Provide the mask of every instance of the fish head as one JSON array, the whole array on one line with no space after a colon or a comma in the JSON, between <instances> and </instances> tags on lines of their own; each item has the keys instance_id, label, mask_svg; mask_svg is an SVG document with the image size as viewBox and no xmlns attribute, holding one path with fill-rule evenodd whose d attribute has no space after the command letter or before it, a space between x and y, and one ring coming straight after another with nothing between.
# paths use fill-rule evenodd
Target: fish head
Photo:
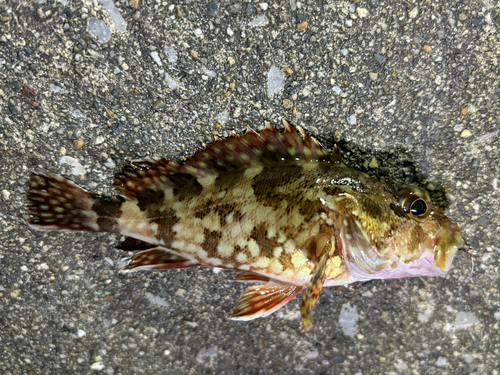
<instances>
[{"instance_id":1,"label":"fish head","mask_svg":"<svg viewBox=\"0 0 500 375\"><path fill-rule=\"evenodd\" d=\"M369 193L365 192L361 193L352 192L344 195L340 201L344 212L340 226L340 232L346 264L353 278L361 280L423 276L441 276L447 273L451 267L453 259L457 251L463 244L462 236L458 226L450 221L431 200L426 190L415 186L407 186L401 189L383 188Z\"/></svg>"}]
</instances>

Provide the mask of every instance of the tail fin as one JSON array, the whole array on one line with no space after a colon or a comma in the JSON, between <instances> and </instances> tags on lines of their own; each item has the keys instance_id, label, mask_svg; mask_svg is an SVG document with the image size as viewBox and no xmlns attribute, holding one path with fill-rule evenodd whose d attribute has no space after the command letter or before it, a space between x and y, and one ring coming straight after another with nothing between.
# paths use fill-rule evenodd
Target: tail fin
<instances>
[{"instance_id":1,"label":"tail fin","mask_svg":"<svg viewBox=\"0 0 500 375\"><path fill-rule=\"evenodd\" d=\"M117 232L118 226L116 219L121 213L120 209L122 200L118 198L101 197L88 193L68 180L55 174L48 173L40 169L33 169L28 181L27 197L29 201L27 208L31 215L29 223L32 228L41 229L104 232Z\"/></svg>"}]
</instances>

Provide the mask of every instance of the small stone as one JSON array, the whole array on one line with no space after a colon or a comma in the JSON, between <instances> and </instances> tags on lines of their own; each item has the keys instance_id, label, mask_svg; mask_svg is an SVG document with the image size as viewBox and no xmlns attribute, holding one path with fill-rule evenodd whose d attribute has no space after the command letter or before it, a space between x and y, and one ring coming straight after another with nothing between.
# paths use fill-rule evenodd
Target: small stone
<instances>
[{"instance_id":1,"label":"small stone","mask_svg":"<svg viewBox=\"0 0 500 375\"><path fill-rule=\"evenodd\" d=\"M287 67L286 70L286 71L289 75L293 74L293 70L291 68Z\"/></svg>"},{"instance_id":2,"label":"small stone","mask_svg":"<svg viewBox=\"0 0 500 375\"><path fill-rule=\"evenodd\" d=\"M230 37L234 35L234 31L228 26L226 31L228 36L230 36Z\"/></svg>"},{"instance_id":3,"label":"small stone","mask_svg":"<svg viewBox=\"0 0 500 375\"><path fill-rule=\"evenodd\" d=\"M90 17L88 23L87 30L92 36L97 37L99 42L101 43L105 43L109 41L111 37L111 33L110 29L103 21L93 17Z\"/></svg>"},{"instance_id":4,"label":"small stone","mask_svg":"<svg viewBox=\"0 0 500 375\"><path fill-rule=\"evenodd\" d=\"M431 52L432 51L432 47L428 45L424 45L423 50L427 52Z\"/></svg>"},{"instance_id":5,"label":"small stone","mask_svg":"<svg viewBox=\"0 0 500 375\"><path fill-rule=\"evenodd\" d=\"M83 147L84 143L85 142L81 139L77 139L73 141L73 144L76 149L79 149Z\"/></svg>"},{"instance_id":6,"label":"small stone","mask_svg":"<svg viewBox=\"0 0 500 375\"><path fill-rule=\"evenodd\" d=\"M150 55L156 63L160 66L162 66L162 62L159 56L157 51L152 51L150 54Z\"/></svg>"},{"instance_id":7,"label":"small stone","mask_svg":"<svg viewBox=\"0 0 500 375\"><path fill-rule=\"evenodd\" d=\"M116 116L116 114L112 111L106 108L105 109L106 112L110 118L115 118Z\"/></svg>"},{"instance_id":8,"label":"small stone","mask_svg":"<svg viewBox=\"0 0 500 375\"><path fill-rule=\"evenodd\" d=\"M29 85L24 85L22 90L21 93L23 96L30 97L34 97L36 95L34 89L28 86Z\"/></svg>"},{"instance_id":9,"label":"small stone","mask_svg":"<svg viewBox=\"0 0 500 375\"><path fill-rule=\"evenodd\" d=\"M77 332L77 336L80 338L82 338L86 336L86 332L82 330L78 330Z\"/></svg>"},{"instance_id":10,"label":"small stone","mask_svg":"<svg viewBox=\"0 0 500 375\"><path fill-rule=\"evenodd\" d=\"M199 55L197 51L191 50L190 53L193 58L198 59L199 59Z\"/></svg>"},{"instance_id":11,"label":"small stone","mask_svg":"<svg viewBox=\"0 0 500 375\"><path fill-rule=\"evenodd\" d=\"M228 58L228 62L229 62L231 66L235 64L235 59L233 57L229 56Z\"/></svg>"},{"instance_id":12,"label":"small stone","mask_svg":"<svg viewBox=\"0 0 500 375\"><path fill-rule=\"evenodd\" d=\"M471 137L472 135L471 131L467 129L464 129L461 133L460 137L465 138Z\"/></svg>"},{"instance_id":13,"label":"small stone","mask_svg":"<svg viewBox=\"0 0 500 375\"><path fill-rule=\"evenodd\" d=\"M130 7L134 9L137 9L138 8L139 0L131 0L130 3Z\"/></svg>"},{"instance_id":14,"label":"small stone","mask_svg":"<svg viewBox=\"0 0 500 375\"><path fill-rule=\"evenodd\" d=\"M15 116L19 116L19 114L17 110L14 106L9 106L8 108L10 113Z\"/></svg>"},{"instance_id":15,"label":"small stone","mask_svg":"<svg viewBox=\"0 0 500 375\"><path fill-rule=\"evenodd\" d=\"M307 18L307 16L303 14L299 13L298 13L296 17L297 24L298 23L300 23L306 20Z\"/></svg>"},{"instance_id":16,"label":"small stone","mask_svg":"<svg viewBox=\"0 0 500 375\"><path fill-rule=\"evenodd\" d=\"M296 107L294 107L292 113L294 116L298 113L298 111Z\"/></svg>"},{"instance_id":17,"label":"small stone","mask_svg":"<svg viewBox=\"0 0 500 375\"><path fill-rule=\"evenodd\" d=\"M241 109L240 107L236 107L234 110L233 114L233 118L237 118L239 117L241 113Z\"/></svg>"},{"instance_id":18,"label":"small stone","mask_svg":"<svg viewBox=\"0 0 500 375\"><path fill-rule=\"evenodd\" d=\"M268 75L268 96L271 97L274 95L279 93L283 88L285 82L285 78L283 74L279 68L273 65L270 69Z\"/></svg>"},{"instance_id":19,"label":"small stone","mask_svg":"<svg viewBox=\"0 0 500 375\"><path fill-rule=\"evenodd\" d=\"M185 295L186 294L186 290L182 288L178 288L176 292L175 293L176 296L181 296L181 297Z\"/></svg>"},{"instance_id":20,"label":"small stone","mask_svg":"<svg viewBox=\"0 0 500 375\"><path fill-rule=\"evenodd\" d=\"M4 189L3 189L1 193L4 200L8 200L10 196L10 192Z\"/></svg>"},{"instance_id":21,"label":"small stone","mask_svg":"<svg viewBox=\"0 0 500 375\"><path fill-rule=\"evenodd\" d=\"M468 107L463 107L461 110L461 112L463 116L467 115L468 111Z\"/></svg>"},{"instance_id":22,"label":"small stone","mask_svg":"<svg viewBox=\"0 0 500 375\"><path fill-rule=\"evenodd\" d=\"M251 3L248 3L246 7L246 15L249 17L255 14L256 10L255 6Z\"/></svg>"},{"instance_id":23,"label":"small stone","mask_svg":"<svg viewBox=\"0 0 500 375\"><path fill-rule=\"evenodd\" d=\"M370 72L369 75L369 76L372 81L376 81L378 78L378 73L374 72Z\"/></svg>"},{"instance_id":24,"label":"small stone","mask_svg":"<svg viewBox=\"0 0 500 375\"><path fill-rule=\"evenodd\" d=\"M418 6L415 7L409 12L409 16L411 19L415 19L413 18L417 17L419 11Z\"/></svg>"},{"instance_id":25,"label":"small stone","mask_svg":"<svg viewBox=\"0 0 500 375\"><path fill-rule=\"evenodd\" d=\"M95 140L95 144L98 145L98 144L102 144L104 141L105 140L103 136L97 136Z\"/></svg>"},{"instance_id":26,"label":"small stone","mask_svg":"<svg viewBox=\"0 0 500 375\"><path fill-rule=\"evenodd\" d=\"M355 116L354 114L348 117L348 123L351 125L355 125L357 122L356 114Z\"/></svg>"},{"instance_id":27,"label":"small stone","mask_svg":"<svg viewBox=\"0 0 500 375\"><path fill-rule=\"evenodd\" d=\"M382 54L375 54L375 58L378 63L382 65L383 64L384 64L386 60L386 56Z\"/></svg>"},{"instance_id":28,"label":"small stone","mask_svg":"<svg viewBox=\"0 0 500 375\"><path fill-rule=\"evenodd\" d=\"M378 168L378 162L376 158L374 157L373 157L369 165L369 168L374 169Z\"/></svg>"},{"instance_id":29,"label":"small stone","mask_svg":"<svg viewBox=\"0 0 500 375\"><path fill-rule=\"evenodd\" d=\"M106 298L105 298L107 302L112 302L114 299L115 298L111 295L107 295Z\"/></svg>"},{"instance_id":30,"label":"small stone","mask_svg":"<svg viewBox=\"0 0 500 375\"><path fill-rule=\"evenodd\" d=\"M356 12L360 18L365 18L367 17L369 13L367 9L366 8L358 7L357 9L356 7Z\"/></svg>"},{"instance_id":31,"label":"small stone","mask_svg":"<svg viewBox=\"0 0 500 375\"><path fill-rule=\"evenodd\" d=\"M172 47L166 47L164 51L165 54L169 63L174 63L176 62L178 58L176 50Z\"/></svg>"},{"instance_id":32,"label":"small stone","mask_svg":"<svg viewBox=\"0 0 500 375\"><path fill-rule=\"evenodd\" d=\"M20 294L20 290L12 290L10 294L11 298L15 298L16 299L18 298Z\"/></svg>"},{"instance_id":33,"label":"small stone","mask_svg":"<svg viewBox=\"0 0 500 375\"><path fill-rule=\"evenodd\" d=\"M215 17L218 12L218 4L214 3L215 2L211 2L207 5L206 12L206 13L208 16Z\"/></svg>"},{"instance_id":34,"label":"small stone","mask_svg":"<svg viewBox=\"0 0 500 375\"><path fill-rule=\"evenodd\" d=\"M250 20L249 26L254 27L263 27L268 25L269 24L269 20L265 15L261 15L259 16L251 21Z\"/></svg>"},{"instance_id":35,"label":"small stone","mask_svg":"<svg viewBox=\"0 0 500 375\"><path fill-rule=\"evenodd\" d=\"M126 32L126 22L112 0L100 0L101 5L106 9L117 30L122 33Z\"/></svg>"},{"instance_id":36,"label":"small stone","mask_svg":"<svg viewBox=\"0 0 500 375\"><path fill-rule=\"evenodd\" d=\"M165 107L166 106L164 102L160 99L158 99L154 104L152 108L155 109L160 109Z\"/></svg>"},{"instance_id":37,"label":"small stone","mask_svg":"<svg viewBox=\"0 0 500 375\"><path fill-rule=\"evenodd\" d=\"M91 366L91 370L100 371L102 371L105 367L103 363L98 361L99 362L94 362Z\"/></svg>"},{"instance_id":38,"label":"small stone","mask_svg":"<svg viewBox=\"0 0 500 375\"><path fill-rule=\"evenodd\" d=\"M283 102L283 106L288 109L294 108L293 107L293 101L288 99L284 99Z\"/></svg>"},{"instance_id":39,"label":"small stone","mask_svg":"<svg viewBox=\"0 0 500 375\"><path fill-rule=\"evenodd\" d=\"M436 362L436 366L439 367L444 367L448 366L448 363L446 358L444 357L439 357L437 361Z\"/></svg>"},{"instance_id":40,"label":"small stone","mask_svg":"<svg viewBox=\"0 0 500 375\"><path fill-rule=\"evenodd\" d=\"M67 151L65 147L61 147L60 150L61 155L66 155Z\"/></svg>"},{"instance_id":41,"label":"small stone","mask_svg":"<svg viewBox=\"0 0 500 375\"><path fill-rule=\"evenodd\" d=\"M308 23L307 21L303 21L303 22L297 24L296 26L296 30L299 31L303 31L308 27Z\"/></svg>"},{"instance_id":42,"label":"small stone","mask_svg":"<svg viewBox=\"0 0 500 375\"><path fill-rule=\"evenodd\" d=\"M263 3L259 3L259 7L264 11L266 11L268 8L268 4L264 2Z\"/></svg>"}]
</instances>

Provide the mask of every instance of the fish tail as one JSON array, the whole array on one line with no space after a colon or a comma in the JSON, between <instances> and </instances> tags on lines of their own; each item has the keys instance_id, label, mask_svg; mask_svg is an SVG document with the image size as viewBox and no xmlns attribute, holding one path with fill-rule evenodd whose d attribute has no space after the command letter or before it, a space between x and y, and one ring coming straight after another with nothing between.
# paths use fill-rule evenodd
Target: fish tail
<instances>
[{"instance_id":1,"label":"fish tail","mask_svg":"<svg viewBox=\"0 0 500 375\"><path fill-rule=\"evenodd\" d=\"M115 198L103 197L89 193L63 177L46 172L40 169L32 169L27 184L27 196L29 203L27 207L30 214L29 224L33 228L45 230L62 230L104 232L118 232L117 218L121 215L121 206L123 199L119 197Z\"/></svg>"}]
</instances>

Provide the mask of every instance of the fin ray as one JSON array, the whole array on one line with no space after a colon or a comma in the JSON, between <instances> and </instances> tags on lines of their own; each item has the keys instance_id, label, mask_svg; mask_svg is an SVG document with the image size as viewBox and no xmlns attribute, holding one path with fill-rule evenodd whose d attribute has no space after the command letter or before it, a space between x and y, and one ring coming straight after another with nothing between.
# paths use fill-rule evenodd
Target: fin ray
<instances>
[{"instance_id":1,"label":"fin ray","mask_svg":"<svg viewBox=\"0 0 500 375\"><path fill-rule=\"evenodd\" d=\"M144 270L160 270L184 268L200 266L200 264L196 261L187 259L172 253L165 249L160 247L156 247L151 249L145 250L134 255L127 259L129 264L121 271L126 272Z\"/></svg>"},{"instance_id":2,"label":"fin ray","mask_svg":"<svg viewBox=\"0 0 500 375\"><path fill-rule=\"evenodd\" d=\"M124 166L120 172L115 176L114 183L117 190L126 196L134 198L160 194L168 187L184 189L186 185L198 178L254 167L287 163L291 164L300 163L339 163L338 156L328 154L316 140L308 135L301 129L297 130L285 121L285 131L281 133L268 123L262 131L258 133L248 127L246 132L240 136L234 134L223 140L216 138L212 144L207 145L205 149L198 151L184 162L161 159L155 161L150 159L136 161Z\"/></svg>"},{"instance_id":3,"label":"fin ray","mask_svg":"<svg viewBox=\"0 0 500 375\"><path fill-rule=\"evenodd\" d=\"M31 170L31 174L27 182L27 196L29 203L27 208L31 215L29 222L30 226L37 229L65 230L103 232L117 232L118 226L116 219L120 214L120 208L123 200L119 198L100 197L89 193L63 177L36 168Z\"/></svg>"},{"instance_id":4,"label":"fin ray","mask_svg":"<svg viewBox=\"0 0 500 375\"><path fill-rule=\"evenodd\" d=\"M286 304L302 291L303 287L295 285L261 285L250 287L245 290L239 299L233 313L227 318L233 320L246 321L256 319L256 318L268 316Z\"/></svg>"}]
</instances>

